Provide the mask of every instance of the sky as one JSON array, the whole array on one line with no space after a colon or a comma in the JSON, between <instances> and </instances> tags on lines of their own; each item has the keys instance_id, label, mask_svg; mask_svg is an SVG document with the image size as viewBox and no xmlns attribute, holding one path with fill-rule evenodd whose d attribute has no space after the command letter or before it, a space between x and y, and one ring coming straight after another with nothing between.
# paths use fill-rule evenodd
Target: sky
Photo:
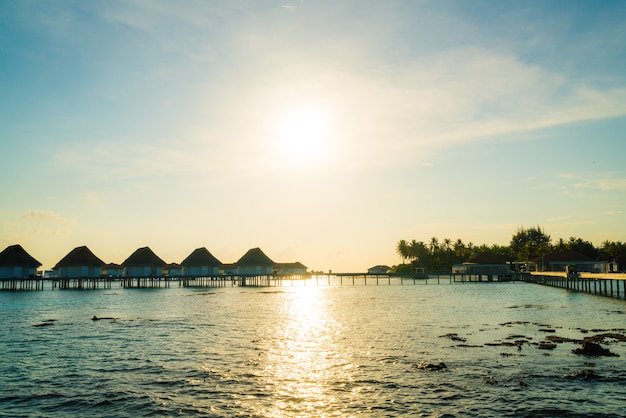
<instances>
[{"instance_id":1,"label":"sky","mask_svg":"<svg viewBox=\"0 0 626 418\"><path fill-rule=\"evenodd\" d=\"M399 264L398 240L461 239L466 243L507 245L519 227L541 226L552 239L579 237L598 245L606 240L626 242L626 1L557 1L337 0L89 1L0 0L0 248L19 243L48 270L76 246L86 245L106 263L120 263L139 247L148 246L166 262L180 262L196 248L205 247L223 263L235 262L250 248L259 247L276 262L302 262L311 270L357 273L377 264Z\"/></svg>"}]
</instances>

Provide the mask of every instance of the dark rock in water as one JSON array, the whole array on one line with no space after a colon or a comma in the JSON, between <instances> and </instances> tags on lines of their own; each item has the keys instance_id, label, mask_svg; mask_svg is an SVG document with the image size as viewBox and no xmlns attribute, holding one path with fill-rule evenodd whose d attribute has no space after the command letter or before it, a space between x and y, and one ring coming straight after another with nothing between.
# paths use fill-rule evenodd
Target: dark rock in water
<instances>
[{"instance_id":1,"label":"dark rock in water","mask_svg":"<svg viewBox=\"0 0 626 418\"><path fill-rule=\"evenodd\" d=\"M556 344L552 343L541 343L538 345L538 349L551 350L555 349L557 346Z\"/></svg>"},{"instance_id":2,"label":"dark rock in water","mask_svg":"<svg viewBox=\"0 0 626 418\"><path fill-rule=\"evenodd\" d=\"M447 369L446 363L440 362L438 363L420 363L416 364L416 368L420 370L433 371L437 371Z\"/></svg>"},{"instance_id":3,"label":"dark rock in water","mask_svg":"<svg viewBox=\"0 0 626 418\"><path fill-rule=\"evenodd\" d=\"M496 385L500 383L497 379L492 376L487 376L489 377L484 378L484 383L492 385Z\"/></svg>"},{"instance_id":4,"label":"dark rock in water","mask_svg":"<svg viewBox=\"0 0 626 418\"><path fill-rule=\"evenodd\" d=\"M575 339L553 335L551 335L546 337L546 341L547 340L554 343L563 343L568 342L582 344L584 340L579 339Z\"/></svg>"},{"instance_id":5,"label":"dark rock in water","mask_svg":"<svg viewBox=\"0 0 626 418\"><path fill-rule=\"evenodd\" d=\"M598 379L600 376L597 375L593 369L581 369L583 370L576 371L565 377L570 378L580 378L584 380Z\"/></svg>"},{"instance_id":6,"label":"dark rock in water","mask_svg":"<svg viewBox=\"0 0 626 418\"><path fill-rule=\"evenodd\" d=\"M37 324L32 325L35 327L39 327L52 326L56 320L57 319L48 319L43 322L38 324Z\"/></svg>"},{"instance_id":7,"label":"dark rock in water","mask_svg":"<svg viewBox=\"0 0 626 418\"><path fill-rule=\"evenodd\" d=\"M595 357L600 356L618 356L617 354L610 352L610 350L604 348L598 344L588 341L584 341L581 347L572 351L576 354L580 354L582 355Z\"/></svg>"},{"instance_id":8,"label":"dark rock in water","mask_svg":"<svg viewBox=\"0 0 626 418\"><path fill-rule=\"evenodd\" d=\"M600 344L609 342L613 341L626 342L626 335L621 334L619 333L610 332L606 333L602 333L589 337L587 337L583 340L589 341Z\"/></svg>"},{"instance_id":9,"label":"dark rock in water","mask_svg":"<svg viewBox=\"0 0 626 418\"><path fill-rule=\"evenodd\" d=\"M114 320L117 318L109 317L98 317L94 315L91 319L92 321L105 320Z\"/></svg>"},{"instance_id":10,"label":"dark rock in water","mask_svg":"<svg viewBox=\"0 0 626 418\"><path fill-rule=\"evenodd\" d=\"M454 341L466 342L466 339L462 337L458 336L458 334L454 333L448 333L450 334L441 335L440 338L448 338Z\"/></svg>"}]
</instances>

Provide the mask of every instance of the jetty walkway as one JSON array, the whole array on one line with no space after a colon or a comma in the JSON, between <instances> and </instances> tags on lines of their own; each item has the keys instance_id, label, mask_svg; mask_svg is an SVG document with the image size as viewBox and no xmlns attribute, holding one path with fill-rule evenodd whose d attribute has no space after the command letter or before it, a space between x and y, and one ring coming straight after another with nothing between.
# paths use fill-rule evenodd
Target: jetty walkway
<instances>
[{"instance_id":1,"label":"jetty walkway","mask_svg":"<svg viewBox=\"0 0 626 418\"><path fill-rule=\"evenodd\" d=\"M427 284L518 281L528 274L522 273L515 273L500 276L469 274L402 274L382 273L378 274L360 273L330 273L332 274L256 275L179 276L161 276L109 277L105 276L72 278L28 278L0 279L0 290L93 289L109 289L114 287L133 288L203 287L218 287L229 286L252 287L291 286L348 286Z\"/></svg>"},{"instance_id":2,"label":"jetty walkway","mask_svg":"<svg viewBox=\"0 0 626 418\"><path fill-rule=\"evenodd\" d=\"M626 299L626 273L588 273L584 272L576 273L554 272L532 272L529 276L526 281L533 283L566 289L566 290L583 292L620 299Z\"/></svg>"},{"instance_id":3,"label":"jetty walkway","mask_svg":"<svg viewBox=\"0 0 626 418\"><path fill-rule=\"evenodd\" d=\"M306 274L290 275L232 275L198 276L105 277L57 278L28 278L0 279L0 290L11 291L73 290L110 289L115 287L128 288L156 288L187 287L191 288L238 287L348 286L411 285L522 282L558 287L571 291L577 291L626 300L626 274L611 273L607 274L551 272L513 273L502 275L471 274L463 273L419 274L403 274L383 273L379 274L355 273Z\"/></svg>"}]
</instances>

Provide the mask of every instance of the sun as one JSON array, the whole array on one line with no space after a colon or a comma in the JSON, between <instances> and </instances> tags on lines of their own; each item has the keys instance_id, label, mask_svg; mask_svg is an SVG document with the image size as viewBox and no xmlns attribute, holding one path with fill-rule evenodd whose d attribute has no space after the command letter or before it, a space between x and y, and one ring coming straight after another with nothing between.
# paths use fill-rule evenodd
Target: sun
<instances>
[{"instance_id":1,"label":"sun","mask_svg":"<svg viewBox=\"0 0 626 418\"><path fill-rule=\"evenodd\" d=\"M310 163L317 161L323 158L328 151L328 147L330 140L330 119L328 113L322 108L314 106L304 106L288 110L279 117L276 127L277 147L283 159L295 164Z\"/></svg>"}]
</instances>

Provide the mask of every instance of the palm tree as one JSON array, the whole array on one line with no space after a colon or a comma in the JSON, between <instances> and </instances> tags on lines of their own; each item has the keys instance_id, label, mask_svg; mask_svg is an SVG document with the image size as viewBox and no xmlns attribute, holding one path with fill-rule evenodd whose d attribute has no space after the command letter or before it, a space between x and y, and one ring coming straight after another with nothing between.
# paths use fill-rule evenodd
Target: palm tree
<instances>
[{"instance_id":1,"label":"palm tree","mask_svg":"<svg viewBox=\"0 0 626 418\"><path fill-rule=\"evenodd\" d=\"M465 245L462 241L461 239L457 239L457 241L455 242L453 247L455 256L462 258L464 257L465 249Z\"/></svg>"},{"instance_id":2,"label":"palm tree","mask_svg":"<svg viewBox=\"0 0 626 418\"><path fill-rule=\"evenodd\" d=\"M437 238L433 236L430 240L430 248L433 255L439 247L439 242Z\"/></svg>"},{"instance_id":3,"label":"palm tree","mask_svg":"<svg viewBox=\"0 0 626 418\"><path fill-rule=\"evenodd\" d=\"M397 245L396 250L396 251L401 257L403 265L404 264L406 259L409 255L409 246L406 241L407 240L400 240Z\"/></svg>"}]
</instances>

